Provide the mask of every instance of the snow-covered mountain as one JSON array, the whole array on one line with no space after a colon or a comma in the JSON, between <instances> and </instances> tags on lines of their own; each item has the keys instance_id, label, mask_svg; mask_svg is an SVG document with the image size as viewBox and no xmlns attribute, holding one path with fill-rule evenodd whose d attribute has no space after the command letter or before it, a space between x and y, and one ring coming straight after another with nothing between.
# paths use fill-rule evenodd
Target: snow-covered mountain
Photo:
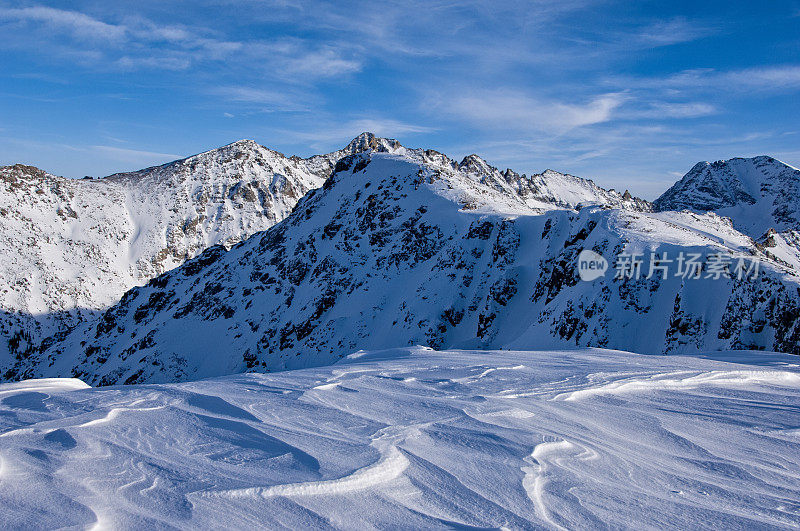
<instances>
[{"instance_id":1,"label":"snow-covered mountain","mask_svg":"<svg viewBox=\"0 0 800 531\"><path fill-rule=\"evenodd\" d=\"M501 170L491 165L475 153L467 156L459 162L431 149L415 149L403 147L397 140L378 138L368 132L358 136L345 148L327 155L313 157L308 160L311 167L322 162L325 169L332 169L337 161L345 156L372 151L400 155L420 164L450 173L455 172L463 173L471 179L509 195L521 197L528 207L542 212L555 209L575 209L583 206L594 205L643 211L652 211L652 205L643 199L632 196L628 191L621 193L599 187L591 180L547 169L542 173L528 176L509 169Z\"/></svg>"},{"instance_id":2,"label":"snow-covered mountain","mask_svg":"<svg viewBox=\"0 0 800 531\"><path fill-rule=\"evenodd\" d=\"M164 165L126 174L117 174L101 179L74 180L56 177L31 167L17 165L0 169L4 188L0 194L1 221L0 235L6 247L16 252L0 263L4 280L16 273L28 276L32 271L63 285L52 294L46 285L14 293L18 300L4 303L4 307L34 313L75 308L95 308L112 303L119 298L121 285L126 289L175 267L213 244L231 245L282 220L307 191L320 186L326 176L311 172L302 160L293 160L245 139L221 148ZM94 284L68 289L68 285L84 283L89 279Z\"/></svg>"},{"instance_id":3,"label":"snow-covered mountain","mask_svg":"<svg viewBox=\"0 0 800 531\"><path fill-rule=\"evenodd\" d=\"M304 160L288 158L248 140L234 144L161 166L99 179L74 180L57 177L32 167L19 165L0 168L0 243L7 251L0 262L0 309L4 313L0 323L5 339L0 348L13 352L36 340L39 333L52 333L118 301L124 292L182 263L213 245L232 245L286 217L296 203L308 190L320 186L326 177L307 168Z\"/></svg>"},{"instance_id":4,"label":"snow-covered mountain","mask_svg":"<svg viewBox=\"0 0 800 531\"><path fill-rule=\"evenodd\" d=\"M755 237L763 235L770 227L780 231L791 229L800 229L800 170L768 156L750 158L737 158L713 162L702 162L695 165L684 177L653 202L658 211L687 209L701 211L712 211L731 218L736 228Z\"/></svg>"},{"instance_id":5,"label":"snow-covered mountain","mask_svg":"<svg viewBox=\"0 0 800 531\"><path fill-rule=\"evenodd\" d=\"M800 433L796 406L800 403L800 378L796 357L756 352L718 353L703 357L647 356L608 350L537 352L501 351L444 351L412 348L354 354L332 366L268 374L246 374L188 383L91 389L78 380L39 380L0 385L0 516L4 528L223 529L667 529L796 529L800 524Z\"/></svg>"},{"instance_id":6,"label":"snow-covered mountain","mask_svg":"<svg viewBox=\"0 0 800 531\"><path fill-rule=\"evenodd\" d=\"M276 370L329 363L354 350L422 344L438 348L547 348L569 346L598 346L650 353L680 353L740 347L800 353L800 331L795 318L800 307L800 280L794 270L766 256L752 239L736 230L727 219L714 214L654 213L599 207L541 212L521 194L513 194L474 174L440 164L423 164L403 154L370 152L341 158L324 187L305 196L286 220L228 250L215 246L182 266L132 290L94 322L84 323L44 350L33 350L6 373L7 378L75 375L93 384L175 381L253 370ZM729 253L749 261L762 260L758 278L664 278L616 279L612 272L593 282L581 282L577 275L577 257L582 249L591 249L612 261L623 251L677 258L678 252Z\"/></svg>"},{"instance_id":7,"label":"snow-covered mountain","mask_svg":"<svg viewBox=\"0 0 800 531\"><path fill-rule=\"evenodd\" d=\"M341 150L304 159L286 156L247 140L160 166L99 179L70 180L54 176L32 167L20 165L0 168L0 245L12 251L0 259L0 336L0 361L20 356L43 336L57 333L110 307L129 289L142 284L214 245L230 246L284 219L303 195L321 186L340 158L367 151L395 153L449 172L461 172L514 196L539 209L572 208L581 203L598 203L610 206L648 207L644 202L597 187L590 181L549 171L529 179L509 170L501 172L473 155L459 163L431 150L405 148L396 141L363 133Z\"/></svg>"},{"instance_id":8,"label":"snow-covered mountain","mask_svg":"<svg viewBox=\"0 0 800 531\"><path fill-rule=\"evenodd\" d=\"M764 251L772 257L800 270L800 170L768 156L753 157L698 163L679 181L653 203L655 209L661 211L686 209L701 212L711 211L731 219L735 228L757 240Z\"/></svg>"}]
</instances>

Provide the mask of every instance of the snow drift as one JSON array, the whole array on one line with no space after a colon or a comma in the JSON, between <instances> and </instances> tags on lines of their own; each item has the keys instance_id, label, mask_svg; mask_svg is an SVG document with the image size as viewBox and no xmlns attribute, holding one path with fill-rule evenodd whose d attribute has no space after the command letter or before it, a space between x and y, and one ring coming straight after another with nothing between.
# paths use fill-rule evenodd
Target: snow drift
<instances>
[{"instance_id":1,"label":"snow drift","mask_svg":"<svg viewBox=\"0 0 800 531\"><path fill-rule=\"evenodd\" d=\"M191 383L84 389L74 381L25 382L0 386L0 506L5 527L216 528L567 528L694 528L704 525L722 528L792 528L800 525L800 434L797 423L800 382L796 357L761 353L714 353L713 358L645 356L606 350L543 352L433 351L417 347L356 354L333 366L269 374L239 375Z\"/></svg>"}]
</instances>

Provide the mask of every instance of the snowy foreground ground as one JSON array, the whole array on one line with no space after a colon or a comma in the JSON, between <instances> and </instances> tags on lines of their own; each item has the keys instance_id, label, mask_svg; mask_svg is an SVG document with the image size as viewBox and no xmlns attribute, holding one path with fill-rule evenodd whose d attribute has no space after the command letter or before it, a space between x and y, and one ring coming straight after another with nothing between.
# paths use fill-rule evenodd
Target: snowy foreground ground
<instances>
[{"instance_id":1,"label":"snowy foreground ground","mask_svg":"<svg viewBox=\"0 0 800 531\"><path fill-rule=\"evenodd\" d=\"M247 374L181 384L88 388L78 380L38 380L0 386L0 520L5 528L94 526L105 528L178 527L228 528L277 527L423 527L594 528L598 527L751 528L800 526L800 357L758 353L715 354L706 358L647 356L604 350L544 352L439 352L418 348L355 354L335 366L268 374Z\"/></svg>"}]
</instances>

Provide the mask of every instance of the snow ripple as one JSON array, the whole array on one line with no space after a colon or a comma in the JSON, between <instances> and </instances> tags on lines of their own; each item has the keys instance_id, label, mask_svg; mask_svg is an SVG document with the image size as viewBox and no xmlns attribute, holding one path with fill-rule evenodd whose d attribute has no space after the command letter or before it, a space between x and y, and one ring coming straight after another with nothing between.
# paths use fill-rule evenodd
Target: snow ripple
<instances>
[{"instance_id":1,"label":"snow ripple","mask_svg":"<svg viewBox=\"0 0 800 531\"><path fill-rule=\"evenodd\" d=\"M79 390L59 392L30 382L0 396L0 517L5 527L222 528L699 528L797 528L800 524L800 389L795 358L773 356L767 371L735 354L736 363L702 358L647 356L604 350L565 352L438 352L413 348L362 354L335 366L277 373L239 375L190 383Z\"/></svg>"},{"instance_id":2,"label":"snow ripple","mask_svg":"<svg viewBox=\"0 0 800 531\"><path fill-rule=\"evenodd\" d=\"M347 476L331 480L247 488L205 493L207 495L226 497L247 497L258 496L262 497L287 496L339 495L361 490L370 489L391 481L401 476L409 464L408 459L395 447L389 447L379 461L372 465L362 468Z\"/></svg>"},{"instance_id":3,"label":"snow ripple","mask_svg":"<svg viewBox=\"0 0 800 531\"><path fill-rule=\"evenodd\" d=\"M682 372L656 375L646 379L633 378L609 383L602 386L559 394L555 398L559 400L576 400L593 396L652 391L657 390L685 390L696 389L705 385L723 387L738 387L754 385L765 385L784 386L800 388L800 374L786 371L712 371L681 378L673 377L686 373Z\"/></svg>"}]
</instances>

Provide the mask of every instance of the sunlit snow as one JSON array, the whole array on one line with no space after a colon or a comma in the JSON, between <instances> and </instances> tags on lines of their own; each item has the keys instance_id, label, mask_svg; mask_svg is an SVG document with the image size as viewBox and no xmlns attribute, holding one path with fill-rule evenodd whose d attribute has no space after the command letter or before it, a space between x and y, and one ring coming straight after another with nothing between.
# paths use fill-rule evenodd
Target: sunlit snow
<instances>
[{"instance_id":1,"label":"sunlit snow","mask_svg":"<svg viewBox=\"0 0 800 531\"><path fill-rule=\"evenodd\" d=\"M189 383L87 388L79 380L33 380L0 386L0 499L5 527L176 527L180 528L307 527L394 528L473 526L494 528L695 527L701 521L718 528L798 527L800 520L800 362L797 357L759 352L716 353L704 357L649 356L599 349L539 352L486 351L436 351L420 347L357 353L332 366L274 373L231 376Z\"/></svg>"}]
</instances>

